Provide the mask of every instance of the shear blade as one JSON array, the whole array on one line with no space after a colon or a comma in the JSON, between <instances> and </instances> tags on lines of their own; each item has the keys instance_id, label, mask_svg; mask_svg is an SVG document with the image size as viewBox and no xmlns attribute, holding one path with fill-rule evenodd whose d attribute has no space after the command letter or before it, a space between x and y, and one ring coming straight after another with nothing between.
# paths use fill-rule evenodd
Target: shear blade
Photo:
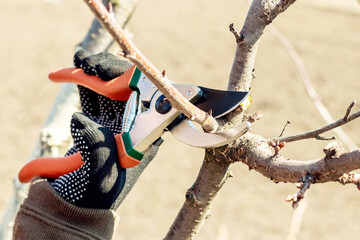
<instances>
[{"instance_id":1,"label":"shear blade","mask_svg":"<svg viewBox=\"0 0 360 240\"><path fill-rule=\"evenodd\" d=\"M191 121L187 120L183 120L177 125L173 127L170 131L175 138L188 145L201 148L218 147L225 145L233 141L238 138L242 135L247 132L250 127L250 122L244 122L239 124L233 128L225 130L225 131L217 133L207 133L200 131L193 125Z\"/></svg>"},{"instance_id":2,"label":"shear blade","mask_svg":"<svg viewBox=\"0 0 360 240\"><path fill-rule=\"evenodd\" d=\"M211 111L214 118L218 118L225 115L238 107L248 98L249 92L231 91L226 91L211 89L203 87L199 87L202 91L202 97L196 101L195 105L202 110L206 112Z\"/></svg>"}]
</instances>

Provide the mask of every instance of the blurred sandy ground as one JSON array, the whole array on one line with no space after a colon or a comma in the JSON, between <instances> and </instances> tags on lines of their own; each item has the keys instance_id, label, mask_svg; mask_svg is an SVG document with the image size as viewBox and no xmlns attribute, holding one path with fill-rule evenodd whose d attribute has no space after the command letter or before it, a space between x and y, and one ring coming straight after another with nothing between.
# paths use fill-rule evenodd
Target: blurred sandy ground
<instances>
[{"instance_id":1,"label":"blurred sandy ground","mask_svg":"<svg viewBox=\"0 0 360 240\"><path fill-rule=\"evenodd\" d=\"M27 161L39 132L60 87L46 80L48 72L56 68L70 65L75 45L82 40L93 18L83 1L58 0L58 4L37 0L21 1L1 1L0 17L1 37L0 52L1 56L0 121L1 130L0 159L0 217L12 192L12 180L22 165ZM190 1L154 0L140 1L130 24L135 43L159 69L164 69L172 80L179 83L191 83L225 90L235 50L235 41L227 26L234 21L236 28L241 29L248 7L246 0L210 1ZM311 1L299 1L284 14L274 21L274 25L289 39L302 58L313 82L323 101L335 119L341 118L350 102L355 99L360 103L360 6L353 0ZM186 146L178 142L171 135L165 135L166 140L156 158L146 171L119 210L121 221L115 239L161 239L166 233L183 202L185 192L192 184L202 161L203 151ZM222 189L212 209L212 215L195 239L286 239L293 211L290 204L284 202L285 196L297 190L293 184L275 184L238 162L231 167L234 175ZM249 112L261 110L265 117L253 126L253 131L267 137L277 136L287 120L292 122L286 134L292 134L322 126L324 122L307 96L295 66L284 49L269 32L265 31L256 61L256 78L251 89L254 100ZM308 202L298 239L359 239L360 231L357 221L360 213L360 194L354 186L342 186L336 182L312 186L307 195ZM310 140L288 145L284 154L291 158L305 160L322 157L322 149L327 143ZM343 128L356 144L360 146L359 121L355 121Z\"/></svg>"}]
</instances>

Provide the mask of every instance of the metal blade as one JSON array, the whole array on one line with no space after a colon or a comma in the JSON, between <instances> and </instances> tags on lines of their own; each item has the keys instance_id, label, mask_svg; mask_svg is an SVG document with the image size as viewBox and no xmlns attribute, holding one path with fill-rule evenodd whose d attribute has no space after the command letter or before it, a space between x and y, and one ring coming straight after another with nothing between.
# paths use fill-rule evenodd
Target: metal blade
<instances>
[{"instance_id":1,"label":"metal blade","mask_svg":"<svg viewBox=\"0 0 360 240\"><path fill-rule=\"evenodd\" d=\"M158 89L149 79L146 75L141 72L141 74L139 74L139 79L137 83L137 88L138 88L140 93L141 101L144 102L150 103L151 100L154 94Z\"/></svg>"},{"instance_id":2,"label":"metal blade","mask_svg":"<svg viewBox=\"0 0 360 240\"><path fill-rule=\"evenodd\" d=\"M171 124L181 113L176 109L171 107L168 111L163 113L159 112L156 108L157 102L162 99L163 94L159 91L157 91L152 98L152 100L148 110L137 115L135 122L132 128L129 133L131 138L132 144L135 149L140 152L144 152L154 142L163 135L164 131L170 123ZM191 101L195 101L199 98L201 94L201 90L197 86L186 84L173 84L176 88L187 100Z\"/></svg>"},{"instance_id":3,"label":"metal blade","mask_svg":"<svg viewBox=\"0 0 360 240\"><path fill-rule=\"evenodd\" d=\"M174 122L181 113L172 107L167 113L156 112L155 105L162 95L146 76L146 75L136 70L134 74L134 78L140 93L140 97L143 104L147 103L148 110L137 115L135 122L130 131L130 135L133 146L138 152L143 152L164 133L164 129ZM175 84L174 86L178 89L183 96L192 102L195 102L196 106L205 111L212 111L213 117L218 118L232 111L238 107L248 99L249 93L247 92L223 91L189 85L182 85ZM191 126L191 121L184 120L170 129L172 134L181 141L192 146L205 148L208 147L215 147L227 144L243 134L249 127L249 123L241 125L221 133L210 134L199 131Z\"/></svg>"},{"instance_id":4,"label":"metal blade","mask_svg":"<svg viewBox=\"0 0 360 240\"><path fill-rule=\"evenodd\" d=\"M217 133L207 133L200 131L194 127L191 121L187 120L184 120L177 125L178 126L173 127L170 131L175 138L188 145L195 147L203 148L214 147L219 147L227 144L233 141L238 138L242 135L247 132L250 127L250 123L246 121L246 122L241 123L233 128L225 130L225 131Z\"/></svg>"},{"instance_id":5,"label":"metal blade","mask_svg":"<svg viewBox=\"0 0 360 240\"><path fill-rule=\"evenodd\" d=\"M249 94L248 92L230 91L226 91L211 89L203 87L199 87L201 90L201 98L196 101L195 105L202 110L207 112L212 111L212 115L215 119L225 115L238 107L248 99ZM157 90L157 88L148 78L148 77L137 69L136 69L134 74L134 78L137 78L137 88L139 89L140 93L141 100L145 105L147 107L146 103L150 103L151 100L154 94Z\"/></svg>"},{"instance_id":6,"label":"metal blade","mask_svg":"<svg viewBox=\"0 0 360 240\"><path fill-rule=\"evenodd\" d=\"M206 112L212 111L212 115L215 119L225 115L240 106L249 96L249 92L228 91L216 90L203 87L199 87L202 91L202 96L195 104L197 107Z\"/></svg>"}]
</instances>

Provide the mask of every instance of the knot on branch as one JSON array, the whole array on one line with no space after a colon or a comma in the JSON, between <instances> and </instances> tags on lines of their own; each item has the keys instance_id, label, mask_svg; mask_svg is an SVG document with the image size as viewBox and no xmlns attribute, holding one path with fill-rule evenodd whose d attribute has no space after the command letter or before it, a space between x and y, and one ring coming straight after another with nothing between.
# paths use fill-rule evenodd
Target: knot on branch
<instances>
[{"instance_id":1,"label":"knot on branch","mask_svg":"<svg viewBox=\"0 0 360 240\"><path fill-rule=\"evenodd\" d=\"M336 141L329 143L323 150L325 154L325 161L328 161L332 159L333 158L337 158L341 156L341 155L345 153L345 150L342 145L338 142L334 142Z\"/></svg>"},{"instance_id":2,"label":"knot on branch","mask_svg":"<svg viewBox=\"0 0 360 240\"><path fill-rule=\"evenodd\" d=\"M207 156L205 159L216 162L220 167L225 167L232 163L236 162L243 161L243 159L246 159L246 153L241 147L237 147L232 144L229 144L224 146L216 148L210 148L206 149L206 152Z\"/></svg>"},{"instance_id":3,"label":"knot on branch","mask_svg":"<svg viewBox=\"0 0 360 240\"><path fill-rule=\"evenodd\" d=\"M283 12L292 4L297 0L281 0L276 3L274 1L267 0L263 1L259 1L262 5L260 9L264 10L262 16L259 17L260 20L264 22L265 25L269 25L279 14Z\"/></svg>"},{"instance_id":4,"label":"knot on branch","mask_svg":"<svg viewBox=\"0 0 360 240\"><path fill-rule=\"evenodd\" d=\"M251 122L249 123L254 123L254 122L259 120L262 119L263 115L260 111L258 111L253 114L252 115L248 114L244 114L243 117L243 121L242 119L243 123L245 121Z\"/></svg>"},{"instance_id":5,"label":"knot on branch","mask_svg":"<svg viewBox=\"0 0 360 240\"><path fill-rule=\"evenodd\" d=\"M244 37L242 33L237 31L234 27L234 23L231 23L229 26L230 33L231 31L235 37L236 41L237 44L240 45L244 43Z\"/></svg>"},{"instance_id":6,"label":"knot on branch","mask_svg":"<svg viewBox=\"0 0 360 240\"><path fill-rule=\"evenodd\" d=\"M188 190L185 195L186 201L188 203L194 207L198 207L199 206L201 202L196 195L195 191L191 189L188 189Z\"/></svg>"},{"instance_id":7,"label":"knot on branch","mask_svg":"<svg viewBox=\"0 0 360 240\"><path fill-rule=\"evenodd\" d=\"M349 173L344 173L338 180L341 184L345 185L346 184L355 184L357 187L359 191L360 189L360 174L354 173L355 172L351 172Z\"/></svg>"}]
</instances>

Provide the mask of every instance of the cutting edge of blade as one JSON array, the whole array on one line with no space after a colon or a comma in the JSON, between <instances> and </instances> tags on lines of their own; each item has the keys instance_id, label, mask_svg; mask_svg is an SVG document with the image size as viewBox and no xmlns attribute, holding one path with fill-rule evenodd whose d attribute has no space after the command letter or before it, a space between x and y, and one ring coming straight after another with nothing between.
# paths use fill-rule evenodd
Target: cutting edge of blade
<instances>
[{"instance_id":1,"label":"cutting edge of blade","mask_svg":"<svg viewBox=\"0 0 360 240\"><path fill-rule=\"evenodd\" d=\"M244 134L248 131L251 125L250 123L246 121L241 123L237 125L233 128L225 130L225 131L217 133L208 133L202 132L196 129L192 124L191 120L184 120L173 128L170 131L175 138L184 143L190 146L201 148L218 147L225 145L235 140Z\"/></svg>"},{"instance_id":2,"label":"cutting edge of blade","mask_svg":"<svg viewBox=\"0 0 360 240\"><path fill-rule=\"evenodd\" d=\"M230 108L220 114L212 117L216 118L214 119L219 118L233 111L240 106L242 106L242 110L246 110L252 102L252 100L249 92L242 91L244 92L240 92L246 95L239 101ZM194 105L204 111L206 111L209 109L202 109L200 105L204 103L194 103ZM205 90L213 90L215 89L210 89L205 87L199 86L199 87L202 91ZM229 92L233 92L235 91L231 91ZM222 90L217 90L220 91Z\"/></svg>"}]
</instances>

